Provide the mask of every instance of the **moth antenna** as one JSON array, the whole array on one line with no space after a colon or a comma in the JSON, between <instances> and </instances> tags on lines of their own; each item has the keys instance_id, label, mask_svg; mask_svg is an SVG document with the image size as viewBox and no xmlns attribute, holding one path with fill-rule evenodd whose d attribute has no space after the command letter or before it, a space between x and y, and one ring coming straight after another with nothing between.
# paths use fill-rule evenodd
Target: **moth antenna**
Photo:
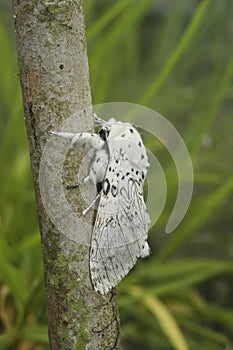
<instances>
[{"instance_id":1,"label":"moth antenna","mask_svg":"<svg viewBox=\"0 0 233 350\"><path fill-rule=\"evenodd\" d=\"M103 125L107 127L107 123L103 120L101 118L97 117L96 113L94 113L95 123L98 125L103 126Z\"/></svg>"}]
</instances>

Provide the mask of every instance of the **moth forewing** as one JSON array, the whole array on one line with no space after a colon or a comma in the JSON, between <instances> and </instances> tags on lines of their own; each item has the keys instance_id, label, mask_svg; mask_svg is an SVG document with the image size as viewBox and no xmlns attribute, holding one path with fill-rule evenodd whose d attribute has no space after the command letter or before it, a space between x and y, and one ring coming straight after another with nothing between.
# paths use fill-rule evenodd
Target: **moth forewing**
<instances>
[{"instance_id":1,"label":"moth forewing","mask_svg":"<svg viewBox=\"0 0 233 350\"><path fill-rule=\"evenodd\" d=\"M108 136L106 139L109 155L108 163L103 183L96 220L93 230L91 242L90 261L90 268L93 285L96 291L105 294L118 284L121 279L125 276L136 263L137 258L149 256L150 250L147 242L148 232L150 222L148 212L143 197L143 186L149 163L148 163L146 151L139 133L129 123L115 122L110 121L108 125Z\"/></svg>"}]
</instances>

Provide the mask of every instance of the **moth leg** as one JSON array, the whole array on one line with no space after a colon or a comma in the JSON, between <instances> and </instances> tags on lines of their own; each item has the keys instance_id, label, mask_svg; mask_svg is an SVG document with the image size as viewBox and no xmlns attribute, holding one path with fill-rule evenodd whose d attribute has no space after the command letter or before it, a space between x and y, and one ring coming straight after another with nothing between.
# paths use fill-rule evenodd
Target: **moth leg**
<instances>
[{"instance_id":1,"label":"moth leg","mask_svg":"<svg viewBox=\"0 0 233 350\"><path fill-rule=\"evenodd\" d=\"M89 175L83 179L79 184L72 185L68 185L67 184L66 189L74 189L79 187L91 180Z\"/></svg>"},{"instance_id":2,"label":"moth leg","mask_svg":"<svg viewBox=\"0 0 233 350\"><path fill-rule=\"evenodd\" d=\"M97 117L96 113L93 113L95 122L96 124L103 125L103 120L98 117Z\"/></svg>"},{"instance_id":3,"label":"moth leg","mask_svg":"<svg viewBox=\"0 0 233 350\"><path fill-rule=\"evenodd\" d=\"M101 192L97 194L97 195L87 208L82 212L83 216L85 216L88 211L92 208L93 204L95 204L96 201L100 198L102 190Z\"/></svg>"},{"instance_id":4,"label":"moth leg","mask_svg":"<svg viewBox=\"0 0 233 350\"><path fill-rule=\"evenodd\" d=\"M66 189L74 189L79 187L81 185L77 184L75 185L68 185L67 184Z\"/></svg>"}]
</instances>

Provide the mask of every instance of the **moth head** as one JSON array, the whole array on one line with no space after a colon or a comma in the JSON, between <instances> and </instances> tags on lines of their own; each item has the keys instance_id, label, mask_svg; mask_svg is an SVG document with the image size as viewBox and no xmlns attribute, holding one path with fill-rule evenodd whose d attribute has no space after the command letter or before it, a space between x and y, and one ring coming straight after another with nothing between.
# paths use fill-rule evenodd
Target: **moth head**
<instances>
[{"instance_id":1,"label":"moth head","mask_svg":"<svg viewBox=\"0 0 233 350\"><path fill-rule=\"evenodd\" d=\"M107 141L107 139L109 135L110 130L109 127L105 126L103 127L99 130L99 133L100 137L103 141Z\"/></svg>"}]
</instances>

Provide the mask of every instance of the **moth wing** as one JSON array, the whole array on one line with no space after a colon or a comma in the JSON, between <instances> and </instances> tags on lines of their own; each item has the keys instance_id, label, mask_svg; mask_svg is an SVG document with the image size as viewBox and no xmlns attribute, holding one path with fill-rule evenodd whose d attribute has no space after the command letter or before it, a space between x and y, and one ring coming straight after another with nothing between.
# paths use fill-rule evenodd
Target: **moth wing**
<instances>
[{"instance_id":1,"label":"moth wing","mask_svg":"<svg viewBox=\"0 0 233 350\"><path fill-rule=\"evenodd\" d=\"M134 172L127 171L132 168L132 163L127 159L121 159L115 158L115 160L110 161L107 169L104 183L92 236L90 256L90 271L94 289L102 294L106 293L119 283L122 278L127 275L136 262L137 258L149 255L149 247L147 242L148 230L150 222L148 212L143 197L143 189L144 175L141 169L134 166Z\"/></svg>"}]
</instances>

